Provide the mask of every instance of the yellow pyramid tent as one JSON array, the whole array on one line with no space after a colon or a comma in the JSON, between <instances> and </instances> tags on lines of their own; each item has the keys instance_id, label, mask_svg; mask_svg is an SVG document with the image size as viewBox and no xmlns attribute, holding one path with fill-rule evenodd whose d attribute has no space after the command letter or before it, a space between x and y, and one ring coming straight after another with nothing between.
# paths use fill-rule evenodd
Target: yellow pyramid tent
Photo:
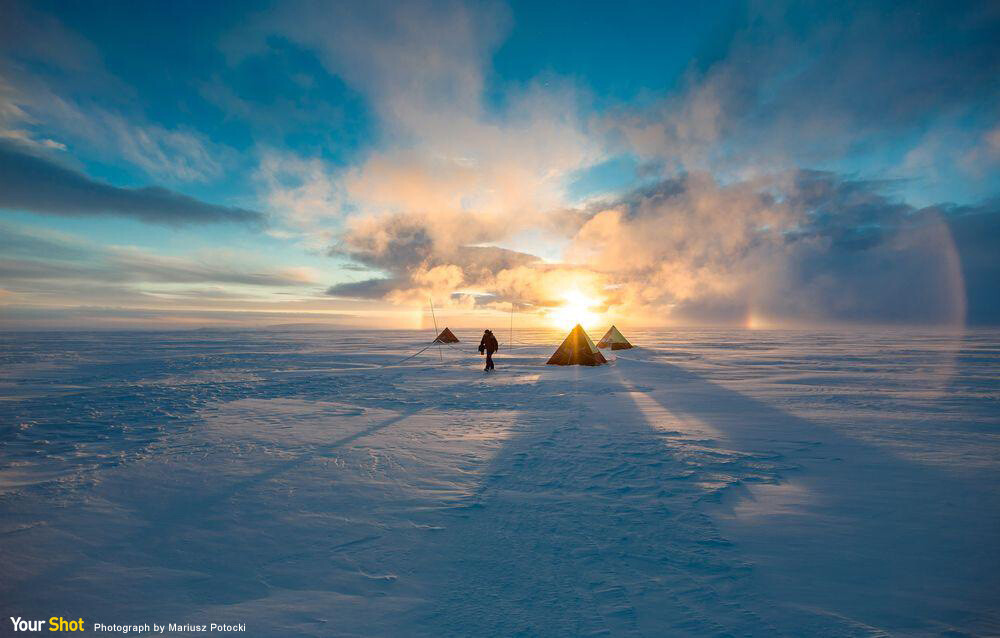
<instances>
[{"instance_id":1,"label":"yellow pyramid tent","mask_svg":"<svg viewBox=\"0 0 1000 638\"><path fill-rule=\"evenodd\" d=\"M441 332L434 341L433 343L458 343L459 339L452 333L453 332L447 327L441 331Z\"/></svg>"},{"instance_id":2,"label":"yellow pyramid tent","mask_svg":"<svg viewBox=\"0 0 1000 638\"><path fill-rule=\"evenodd\" d=\"M610 348L612 350L629 349L634 347L621 333L613 324L597 344L599 348Z\"/></svg>"},{"instance_id":3,"label":"yellow pyramid tent","mask_svg":"<svg viewBox=\"0 0 1000 638\"><path fill-rule=\"evenodd\" d=\"M546 363L552 365L588 365L593 366L607 363L607 361L581 326L577 324Z\"/></svg>"}]
</instances>

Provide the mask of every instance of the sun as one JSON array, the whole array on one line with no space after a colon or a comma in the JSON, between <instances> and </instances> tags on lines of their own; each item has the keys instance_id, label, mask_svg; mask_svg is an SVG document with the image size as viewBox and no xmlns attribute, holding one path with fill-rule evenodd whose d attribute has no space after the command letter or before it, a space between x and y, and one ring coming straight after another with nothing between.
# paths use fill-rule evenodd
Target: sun
<instances>
[{"instance_id":1,"label":"sun","mask_svg":"<svg viewBox=\"0 0 1000 638\"><path fill-rule=\"evenodd\" d=\"M586 326L595 324L600 316L592 310L597 306L598 302L576 289L572 289L562 294L563 304L547 312L547 319L553 326L561 329L570 330L577 324Z\"/></svg>"}]
</instances>

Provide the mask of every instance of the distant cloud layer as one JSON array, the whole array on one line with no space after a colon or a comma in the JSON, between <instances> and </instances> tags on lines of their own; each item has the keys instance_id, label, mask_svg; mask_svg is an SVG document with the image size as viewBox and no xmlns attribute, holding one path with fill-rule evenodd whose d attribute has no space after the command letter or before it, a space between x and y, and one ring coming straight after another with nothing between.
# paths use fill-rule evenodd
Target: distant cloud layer
<instances>
[{"instance_id":1,"label":"distant cloud layer","mask_svg":"<svg viewBox=\"0 0 1000 638\"><path fill-rule=\"evenodd\" d=\"M260 212L234 207L219 206L159 187L149 187L132 189L115 187L95 180L46 158L21 149L14 144L0 139L0 208L74 217L106 215L120 216L158 224L177 225L224 222L263 225L266 217Z\"/></svg>"},{"instance_id":2,"label":"distant cloud layer","mask_svg":"<svg viewBox=\"0 0 1000 638\"><path fill-rule=\"evenodd\" d=\"M198 310L217 312L259 308L273 295L283 295L300 300L319 295L309 290L317 286L316 273L308 269L273 267L257 256L225 250L195 253L181 256L161 254L133 247L102 246L65 234L32 230L17 225L0 223L0 296L5 297L4 322L31 328L30 317L72 322L73 312L64 312L69 307L86 308L105 307L107 316L130 316L139 308L164 307L162 315ZM59 300L59 305L43 304L47 311L32 310L34 300Z\"/></svg>"},{"instance_id":3,"label":"distant cloud layer","mask_svg":"<svg viewBox=\"0 0 1000 638\"><path fill-rule=\"evenodd\" d=\"M294 287L314 283L314 274L307 269L271 268L247 257L223 250L198 257L166 256L132 247L100 247L71 237L26 231L15 226L0 224L0 278L8 284L33 280L46 280L66 282L86 281L113 284L135 282L173 284L232 284L266 287Z\"/></svg>"}]
</instances>

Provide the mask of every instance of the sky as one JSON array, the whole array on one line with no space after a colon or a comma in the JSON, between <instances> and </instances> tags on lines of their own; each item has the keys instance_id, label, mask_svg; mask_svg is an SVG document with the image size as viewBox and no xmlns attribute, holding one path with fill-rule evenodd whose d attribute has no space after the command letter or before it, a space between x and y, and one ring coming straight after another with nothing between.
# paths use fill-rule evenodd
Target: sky
<instances>
[{"instance_id":1,"label":"sky","mask_svg":"<svg viewBox=\"0 0 1000 638\"><path fill-rule=\"evenodd\" d=\"M433 320L459 327L504 326L512 313L523 326L734 326L750 328L888 324L956 327L1000 322L1000 5L994 2L767 3L565 2L0 2L0 328L171 328L305 324L359 328L427 328Z\"/></svg>"}]
</instances>

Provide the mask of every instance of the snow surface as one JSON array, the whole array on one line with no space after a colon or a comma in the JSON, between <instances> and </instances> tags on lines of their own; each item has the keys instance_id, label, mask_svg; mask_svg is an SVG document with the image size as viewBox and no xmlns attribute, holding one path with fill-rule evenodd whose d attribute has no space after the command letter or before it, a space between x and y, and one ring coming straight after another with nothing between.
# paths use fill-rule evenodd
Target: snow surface
<instances>
[{"instance_id":1,"label":"snow surface","mask_svg":"<svg viewBox=\"0 0 1000 638\"><path fill-rule=\"evenodd\" d=\"M595 368L543 366L563 334L517 332L514 349L502 346L493 375L481 372L477 333L455 331L463 343L432 348L400 364L434 337L428 333L354 333L288 329L244 332L2 334L0 346L0 636L12 632L7 615L44 619L56 613L104 623L246 623L249 636L1000 636L1000 333L704 331L625 332L638 349L615 352L610 365Z\"/></svg>"}]
</instances>

